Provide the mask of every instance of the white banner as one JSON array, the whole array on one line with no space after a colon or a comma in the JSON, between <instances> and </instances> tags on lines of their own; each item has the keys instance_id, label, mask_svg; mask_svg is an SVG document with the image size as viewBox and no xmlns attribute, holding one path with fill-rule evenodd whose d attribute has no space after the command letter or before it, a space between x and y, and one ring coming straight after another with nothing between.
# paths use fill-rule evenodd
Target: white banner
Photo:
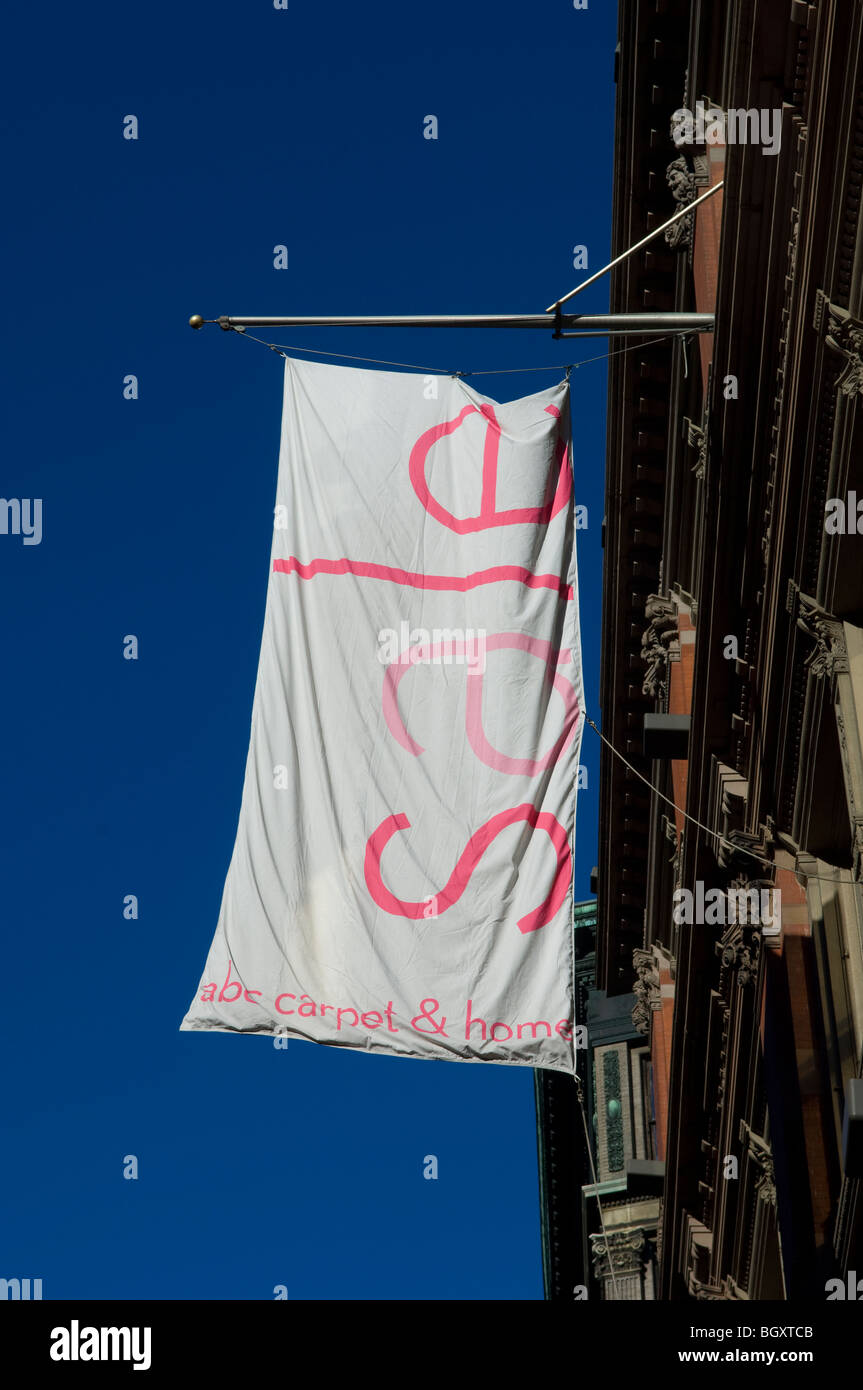
<instances>
[{"instance_id":1,"label":"white banner","mask_svg":"<svg viewBox=\"0 0 863 1390\"><path fill-rule=\"evenodd\" d=\"M572 879L575 791L583 712L567 385L502 405L478 395L461 379L358 370L288 359L285 365L284 410L269 586L238 832L207 965L182 1029L266 1033L403 1056L574 1069Z\"/></svg>"}]
</instances>

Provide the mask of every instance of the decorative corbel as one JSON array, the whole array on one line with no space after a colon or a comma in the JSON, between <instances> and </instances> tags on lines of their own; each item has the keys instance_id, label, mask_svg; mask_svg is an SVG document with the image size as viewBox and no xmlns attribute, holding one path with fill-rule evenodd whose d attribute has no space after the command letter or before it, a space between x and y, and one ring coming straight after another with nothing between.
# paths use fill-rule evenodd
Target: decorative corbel
<instances>
[{"instance_id":1,"label":"decorative corbel","mask_svg":"<svg viewBox=\"0 0 863 1390\"><path fill-rule=\"evenodd\" d=\"M819 679L842 673L848 673L850 669L845 638L842 623L824 610L814 599L796 589L796 624L815 644L814 649L806 659L806 667Z\"/></svg>"},{"instance_id":2,"label":"decorative corbel","mask_svg":"<svg viewBox=\"0 0 863 1390\"><path fill-rule=\"evenodd\" d=\"M671 647L678 638L677 611L672 600L651 593L648 597L645 607L645 614L649 623L642 636L641 647L641 658L647 667L642 689L643 693L654 698L666 699L668 690L668 667Z\"/></svg>"},{"instance_id":3,"label":"decorative corbel","mask_svg":"<svg viewBox=\"0 0 863 1390\"><path fill-rule=\"evenodd\" d=\"M837 381L837 387L840 393L850 398L863 395L863 323L850 315L849 311L831 302L823 291L817 290L813 327L824 338L825 346L844 357L846 364L842 374Z\"/></svg>"},{"instance_id":4,"label":"decorative corbel","mask_svg":"<svg viewBox=\"0 0 863 1390\"><path fill-rule=\"evenodd\" d=\"M701 479L705 476L708 445L708 438L706 428L696 424L688 417L684 417L683 422L685 440L688 447L696 451L695 461L692 467L692 471L697 478Z\"/></svg>"},{"instance_id":5,"label":"decorative corbel","mask_svg":"<svg viewBox=\"0 0 863 1390\"><path fill-rule=\"evenodd\" d=\"M677 211L693 202L696 196L696 172L690 167L685 155L680 155L667 166L666 179L675 201ZM664 232L665 241L671 249L690 251L692 246L694 229L694 218L691 214L680 219Z\"/></svg>"},{"instance_id":6,"label":"decorative corbel","mask_svg":"<svg viewBox=\"0 0 863 1390\"><path fill-rule=\"evenodd\" d=\"M759 1199L776 1206L776 1194L774 1161L771 1146L765 1138L756 1134L746 1122L740 1119L739 1136L741 1142L746 1144L749 1158L755 1165L759 1175L756 1180L755 1189Z\"/></svg>"}]
</instances>

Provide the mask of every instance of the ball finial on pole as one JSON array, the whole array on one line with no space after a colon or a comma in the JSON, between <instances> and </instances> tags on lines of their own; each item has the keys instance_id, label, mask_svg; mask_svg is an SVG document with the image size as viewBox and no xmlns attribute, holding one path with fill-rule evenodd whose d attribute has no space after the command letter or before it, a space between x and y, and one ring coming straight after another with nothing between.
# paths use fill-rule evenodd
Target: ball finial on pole
<instances>
[{"instance_id":1,"label":"ball finial on pole","mask_svg":"<svg viewBox=\"0 0 863 1390\"><path fill-rule=\"evenodd\" d=\"M199 315L192 315L189 320L189 325L194 329L199 329L203 327L205 322L204 318Z\"/></svg>"}]
</instances>

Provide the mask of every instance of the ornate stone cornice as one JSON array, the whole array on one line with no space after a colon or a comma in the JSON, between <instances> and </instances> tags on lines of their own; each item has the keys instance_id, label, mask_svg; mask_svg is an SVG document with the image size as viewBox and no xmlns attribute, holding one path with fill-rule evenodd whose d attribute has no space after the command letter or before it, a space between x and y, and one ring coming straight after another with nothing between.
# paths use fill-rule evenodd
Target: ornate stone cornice
<instances>
[{"instance_id":1,"label":"ornate stone cornice","mask_svg":"<svg viewBox=\"0 0 863 1390\"><path fill-rule=\"evenodd\" d=\"M863 396L863 322L852 317L847 310L831 302L823 291L817 290L813 327L824 338L825 346L845 357L846 365L836 384L839 392L848 397Z\"/></svg>"}]
</instances>

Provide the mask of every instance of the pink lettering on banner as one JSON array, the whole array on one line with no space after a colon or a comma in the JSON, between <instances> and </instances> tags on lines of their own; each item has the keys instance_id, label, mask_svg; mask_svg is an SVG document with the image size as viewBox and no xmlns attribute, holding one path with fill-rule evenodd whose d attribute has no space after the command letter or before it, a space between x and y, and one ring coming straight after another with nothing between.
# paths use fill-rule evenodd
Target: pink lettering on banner
<instances>
[{"instance_id":1,"label":"pink lettering on banner","mask_svg":"<svg viewBox=\"0 0 863 1390\"><path fill-rule=\"evenodd\" d=\"M511 1025L497 1021L488 1026L486 1020L473 1012L473 999L469 998L467 1002L465 1030L465 1040L476 1041L472 1034L472 1029L480 1028L480 1041L509 1041L513 1030ZM529 1028L531 1038L552 1037L552 1025L546 1020L532 1020L516 1023L517 1035L519 1041ZM554 1030L558 1035L568 1041L572 1041L572 1023L564 1018L557 1023ZM505 1028L507 1032L505 1038L496 1037L495 1028ZM538 1033L538 1029L544 1029L546 1033Z\"/></svg>"},{"instance_id":2,"label":"pink lettering on banner","mask_svg":"<svg viewBox=\"0 0 863 1390\"><path fill-rule=\"evenodd\" d=\"M422 1000L420 1005L421 1013L411 1019L411 1026L415 1031L425 1034L441 1034L446 1037L450 1036L445 1031L446 1016L442 1015L439 1021L434 1017L441 1006L436 998L430 997ZM431 1027L425 1027L428 1023Z\"/></svg>"},{"instance_id":3,"label":"pink lettering on banner","mask_svg":"<svg viewBox=\"0 0 863 1390\"><path fill-rule=\"evenodd\" d=\"M253 1002L251 995L260 995L262 991L246 989L239 980L231 981L232 961L228 960L228 970L225 981L218 995L218 1003L233 1003L238 1001L242 995L249 1004ZM228 990L236 990L237 992L229 997Z\"/></svg>"},{"instance_id":4,"label":"pink lettering on banner","mask_svg":"<svg viewBox=\"0 0 863 1390\"><path fill-rule=\"evenodd\" d=\"M237 980L230 982L232 963L229 959L228 965L228 969L225 981L218 995L218 1002L225 1002L229 1003L234 1002L242 996L243 988L241 983ZM238 992L229 999L227 991L235 989Z\"/></svg>"},{"instance_id":5,"label":"pink lettering on banner","mask_svg":"<svg viewBox=\"0 0 863 1390\"><path fill-rule=\"evenodd\" d=\"M565 830L551 813L538 811L531 804L523 804L494 816L471 837L445 887L433 899L434 915L439 916L459 900L466 888L472 874L483 854L498 834L510 826L522 821L547 833L555 850L557 863L551 889L544 903L517 921L520 931L525 934L538 930L551 920L564 901L571 877L571 858ZM396 897L383 883L379 866L383 850L396 831L410 829L410 822L404 814L396 814L386 818L367 841L364 867L365 879L370 894L379 907L391 914L416 919L427 916L428 901L406 902Z\"/></svg>"},{"instance_id":6,"label":"pink lettering on banner","mask_svg":"<svg viewBox=\"0 0 863 1390\"><path fill-rule=\"evenodd\" d=\"M466 661L465 735L476 759L499 774L534 778L546 772L575 740L581 713L575 681L560 668L574 665L573 651L521 632L500 632L483 638L483 665ZM546 526L571 502L573 486L568 447L560 432L558 407L549 404L545 411L558 420L541 445L540 477L533 473L532 491L519 498L541 504L498 509L501 442L507 440L492 403L466 405L455 417L426 429L413 444L407 465L411 487L428 515L457 536L466 536L510 525ZM471 836L441 891L418 902L402 900L383 882L381 859L395 833L410 830L412 822L402 813L387 816L370 835L365 846L364 875L368 892L378 908L394 916L416 920L440 916L461 899L487 848L508 828L523 824L548 836L555 856L548 861L548 890L545 899L517 920L519 931L527 936L550 923L565 904L572 877L570 848L565 830L554 815L526 802L494 815ZM291 555L273 560L272 571L309 582L320 576L345 576L422 591L459 594L506 582L552 592L557 600L574 601L574 589L562 574L536 573L523 565L500 564L466 574L431 574L369 560L313 556L306 562ZM552 738L550 746L527 747L528 757L514 757L492 745L483 723L485 653L509 649L527 654L539 664L524 663L528 674L535 674L536 705L548 716L536 739ZM480 417L466 430L483 432L479 508L475 516L456 517L432 494L431 479L440 492L440 467L436 473L434 447L464 427L473 415ZM452 641L410 647L385 671L382 696L384 719L393 738L415 758L426 751L408 732L398 704L400 682L418 660L435 663L448 647L450 656L471 656L472 644ZM299 1015L298 1030L304 1018L317 1016L334 1031L397 1032L391 1000L385 1009L367 1009L319 1001L285 992L274 1000L277 1015ZM507 1049L518 1041L552 1038L552 1021L475 1017L468 999L465 1039L479 1032L483 1040ZM411 1033L448 1038L443 1003L430 996L420 1001L420 1013L409 1020ZM228 977L218 998L223 1003L240 997L229 963ZM561 1020L553 1030L565 1041L571 1040L569 1020ZM559 722L552 722L557 706L552 691L560 698Z\"/></svg>"},{"instance_id":7,"label":"pink lettering on banner","mask_svg":"<svg viewBox=\"0 0 863 1390\"><path fill-rule=\"evenodd\" d=\"M544 677L562 697L564 708L561 733L549 751L538 760L513 758L494 748L485 735L482 716L484 674L467 666L466 727L468 740L474 752L486 765L507 774L533 776L547 769L570 744L575 735L579 710L576 692L570 681L552 666L570 664L573 656L568 649L558 650L545 640L518 633L501 633L485 637L484 642L486 652L509 648L527 652L545 661ZM428 649L422 644L410 648L386 669L383 687L383 712L390 731L399 744L416 757L425 751L409 734L399 712L397 693L402 677L414 667L414 654L422 652L425 660L437 658L448 644L459 657L467 652L469 643L435 644Z\"/></svg>"},{"instance_id":8,"label":"pink lettering on banner","mask_svg":"<svg viewBox=\"0 0 863 1390\"><path fill-rule=\"evenodd\" d=\"M466 592L482 586L503 581L517 582L533 589L546 588L557 592L562 599L570 602L574 596L573 587L556 575L548 574L535 574L524 567L511 565L497 566L465 576L427 574L369 562L350 560L344 557L335 560L320 558L304 563L292 556L287 559L274 559L273 573L296 574L300 579L309 580L319 575L353 575L357 577L376 579L422 590L435 591Z\"/></svg>"},{"instance_id":9,"label":"pink lettering on banner","mask_svg":"<svg viewBox=\"0 0 863 1390\"><path fill-rule=\"evenodd\" d=\"M546 491L547 495L556 486L553 496L540 507L529 507L496 511L496 495L501 428L491 404L486 403L478 407L472 404L464 407L455 419L435 425L421 435L412 449L409 462L409 475L414 490L425 510L436 520L457 534L464 535L495 527L527 523L546 524L568 503L572 490L571 472L567 460L567 449L563 439L558 439L553 466ZM430 490L426 477L428 455L435 444L458 429L469 415L480 413L486 421L486 434L484 443L481 498L479 515L467 518L457 518L439 503ZM550 405L545 408L548 413L559 416L559 408Z\"/></svg>"}]
</instances>

